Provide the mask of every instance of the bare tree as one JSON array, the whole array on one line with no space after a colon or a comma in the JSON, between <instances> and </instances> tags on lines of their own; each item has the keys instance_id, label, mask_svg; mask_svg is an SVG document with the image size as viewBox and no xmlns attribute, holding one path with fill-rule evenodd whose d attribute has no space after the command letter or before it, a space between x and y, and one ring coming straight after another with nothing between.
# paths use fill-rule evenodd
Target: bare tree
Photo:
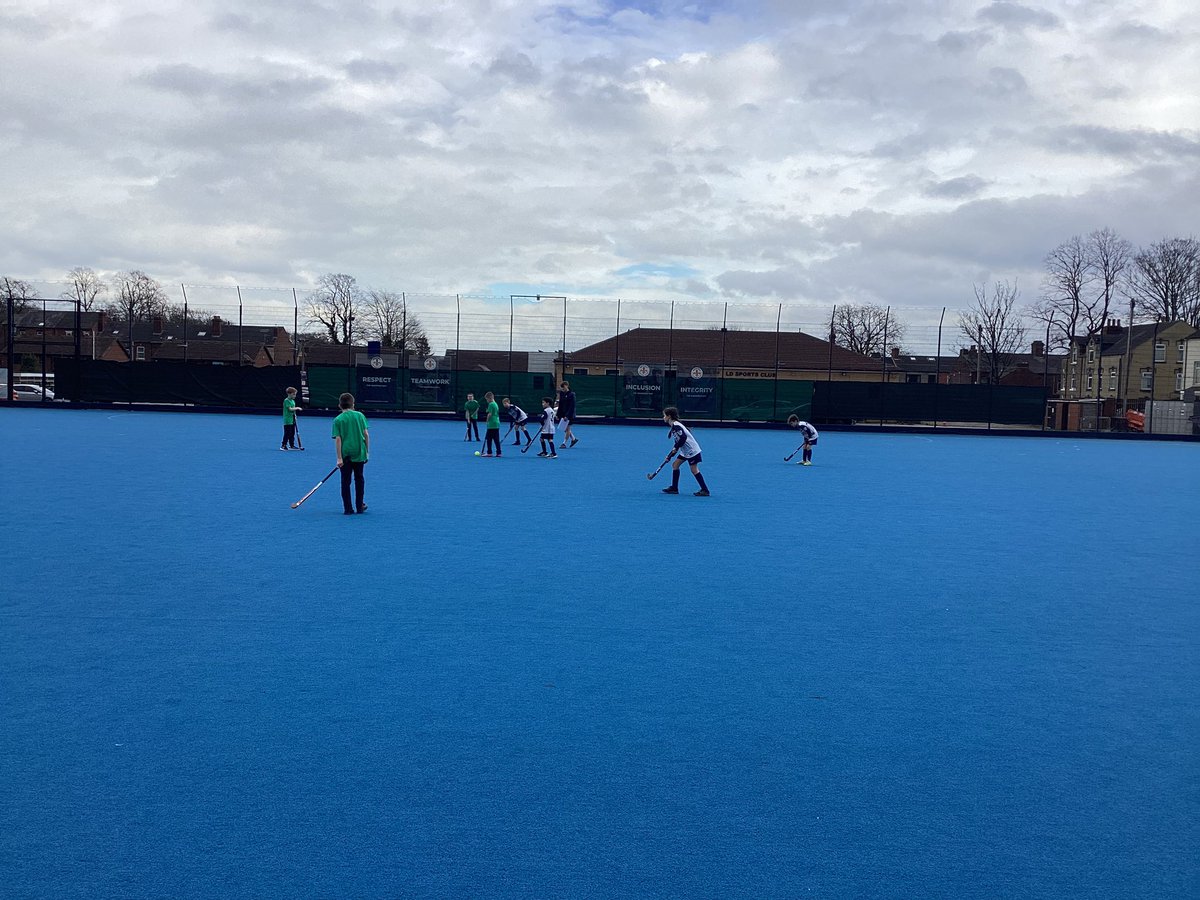
<instances>
[{"instance_id":1,"label":"bare tree","mask_svg":"<svg viewBox=\"0 0 1200 900\"><path fill-rule=\"evenodd\" d=\"M140 270L117 273L112 284L117 293L116 301L109 303L106 310L114 320L131 323L138 320L147 320L155 316L166 316L169 304L168 298L161 284Z\"/></svg>"},{"instance_id":2,"label":"bare tree","mask_svg":"<svg viewBox=\"0 0 1200 900\"><path fill-rule=\"evenodd\" d=\"M429 345L418 316L408 309L405 294L382 290L369 290L365 296L364 305L368 322L364 332L371 338L380 340L383 347L391 349L403 349L421 356L429 355Z\"/></svg>"},{"instance_id":3,"label":"bare tree","mask_svg":"<svg viewBox=\"0 0 1200 900\"><path fill-rule=\"evenodd\" d=\"M831 340L837 345L863 355L885 355L892 346L900 347L905 336L905 327L887 308L872 304L848 304L836 306L831 323Z\"/></svg>"},{"instance_id":4,"label":"bare tree","mask_svg":"<svg viewBox=\"0 0 1200 900\"><path fill-rule=\"evenodd\" d=\"M1127 292L1143 315L1168 321L1184 320L1196 327L1200 327L1200 243L1194 237L1165 239L1141 250L1134 256L1126 287Z\"/></svg>"},{"instance_id":5,"label":"bare tree","mask_svg":"<svg viewBox=\"0 0 1200 900\"><path fill-rule=\"evenodd\" d=\"M959 313L959 327L962 335L974 349L974 360L981 379L985 374L990 383L997 383L1015 367L1016 356L1023 350L1027 332L1016 307L1019 291L1015 283L1011 285L1006 281L994 283L990 297L985 285L974 285L975 301L971 309Z\"/></svg>"},{"instance_id":6,"label":"bare tree","mask_svg":"<svg viewBox=\"0 0 1200 900\"><path fill-rule=\"evenodd\" d=\"M336 344L348 344L353 335L353 323L357 307L361 307L365 300L354 276L340 273L328 273L318 278L318 286L307 297L307 313L309 322L320 326L330 342Z\"/></svg>"},{"instance_id":7,"label":"bare tree","mask_svg":"<svg viewBox=\"0 0 1200 900\"><path fill-rule=\"evenodd\" d=\"M13 303L14 314L26 311L32 306L28 301L34 298L35 294L30 284L23 280L6 276L0 276L0 301L6 314L9 300Z\"/></svg>"},{"instance_id":8,"label":"bare tree","mask_svg":"<svg viewBox=\"0 0 1200 900\"><path fill-rule=\"evenodd\" d=\"M87 267L75 267L68 274L71 287L60 294L62 299L77 302L81 311L89 311L99 304L100 298L107 292L108 287L95 271Z\"/></svg>"},{"instance_id":9,"label":"bare tree","mask_svg":"<svg viewBox=\"0 0 1200 900\"><path fill-rule=\"evenodd\" d=\"M1087 244L1088 262L1096 293L1096 304L1100 310L1099 322L1101 327L1107 322L1119 289L1127 275L1133 254L1132 245L1109 228L1094 231L1089 235Z\"/></svg>"},{"instance_id":10,"label":"bare tree","mask_svg":"<svg viewBox=\"0 0 1200 900\"><path fill-rule=\"evenodd\" d=\"M1090 333L1097 324L1089 295L1092 276L1086 243L1078 234L1052 250L1045 258L1041 298L1031 307L1030 313L1033 318L1051 325L1050 336L1051 347L1059 349L1070 345L1079 333Z\"/></svg>"}]
</instances>

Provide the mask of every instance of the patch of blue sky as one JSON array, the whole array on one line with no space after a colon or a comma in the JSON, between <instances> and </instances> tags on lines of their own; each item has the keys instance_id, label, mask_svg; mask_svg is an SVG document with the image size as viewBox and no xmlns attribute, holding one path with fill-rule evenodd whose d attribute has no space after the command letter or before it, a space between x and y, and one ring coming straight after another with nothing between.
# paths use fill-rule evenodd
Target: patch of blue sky
<instances>
[{"instance_id":1,"label":"patch of blue sky","mask_svg":"<svg viewBox=\"0 0 1200 900\"><path fill-rule=\"evenodd\" d=\"M614 274L622 278L632 280L642 280L654 278L668 278L673 279L690 278L699 274L699 270L692 267L676 263L639 263L617 270Z\"/></svg>"},{"instance_id":2,"label":"patch of blue sky","mask_svg":"<svg viewBox=\"0 0 1200 900\"><path fill-rule=\"evenodd\" d=\"M535 284L508 282L497 282L487 286L485 290L490 297L507 299L511 297L520 297L525 302L536 302L536 298L540 297L544 300L548 298L595 296L603 296L603 292L594 287L572 284L555 282Z\"/></svg>"}]
</instances>

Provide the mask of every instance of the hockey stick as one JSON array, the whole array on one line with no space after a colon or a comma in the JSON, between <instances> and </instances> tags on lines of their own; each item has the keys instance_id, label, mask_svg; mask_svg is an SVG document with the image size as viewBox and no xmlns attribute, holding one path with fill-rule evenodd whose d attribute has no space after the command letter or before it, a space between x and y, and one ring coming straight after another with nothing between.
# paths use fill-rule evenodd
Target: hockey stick
<instances>
[{"instance_id":1,"label":"hockey stick","mask_svg":"<svg viewBox=\"0 0 1200 900\"><path fill-rule=\"evenodd\" d=\"M531 440L520 450L523 455L532 445L535 441ZM537 443L541 444L541 433L539 430Z\"/></svg>"},{"instance_id":2,"label":"hockey stick","mask_svg":"<svg viewBox=\"0 0 1200 900\"><path fill-rule=\"evenodd\" d=\"M646 474L647 480L653 480L659 473L675 456L675 451L672 451L663 461L653 473Z\"/></svg>"},{"instance_id":3,"label":"hockey stick","mask_svg":"<svg viewBox=\"0 0 1200 900\"><path fill-rule=\"evenodd\" d=\"M784 461L787 462L791 460L804 446L803 444L795 450L790 454L784 458Z\"/></svg>"},{"instance_id":4,"label":"hockey stick","mask_svg":"<svg viewBox=\"0 0 1200 900\"><path fill-rule=\"evenodd\" d=\"M337 465L307 493L299 500L291 505L291 509L296 509L308 499L331 477L340 469Z\"/></svg>"},{"instance_id":5,"label":"hockey stick","mask_svg":"<svg viewBox=\"0 0 1200 900\"><path fill-rule=\"evenodd\" d=\"M296 441L298 445L299 450L305 450L299 431L298 426L298 419L296 419L294 423L295 428L294 433Z\"/></svg>"}]
</instances>

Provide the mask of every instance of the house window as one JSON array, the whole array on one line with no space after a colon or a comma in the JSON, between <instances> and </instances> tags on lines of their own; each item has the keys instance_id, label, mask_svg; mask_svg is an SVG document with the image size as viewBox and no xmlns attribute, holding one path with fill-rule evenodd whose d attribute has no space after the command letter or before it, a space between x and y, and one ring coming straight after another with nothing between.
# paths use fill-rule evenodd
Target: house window
<instances>
[{"instance_id":1,"label":"house window","mask_svg":"<svg viewBox=\"0 0 1200 900\"><path fill-rule=\"evenodd\" d=\"M1166 356L1166 349L1167 341L1160 339L1155 342L1154 355L1154 363L1160 363L1165 362Z\"/></svg>"},{"instance_id":2,"label":"house window","mask_svg":"<svg viewBox=\"0 0 1200 900\"><path fill-rule=\"evenodd\" d=\"M589 370L586 368L581 368L577 367L572 370L574 375L582 376L588 375Z\"/></svg>"},{"instance_id":3,"label":"house window","mask_svg":"<svg viewBox=\"0 0 1200 900\"><path fill-rule=\"evenodd\" d=\"M137 361L144 361L146 357L145 346L143 345L138 345L135 350L135 357Z\"/></svg>"},{"instance_id":4,"label":"house window","mask_svg":"<svg viewBox=\"0 0 1200 900\"><path fill-rule=\"evenodd\" d=\"M1152 369L1148 368L1143 368L1141 371L1141 382L1140 391L1147 392L1151 390L1152 382Z\"/></svg>"},{"instance_id":5,"label":"house window","mask_svg":"<svg viewBox=\"0 0 1200 900\"><path fill-rule=\"evenodd\" d=\"M1175 391L1183 391L1183 368L1179 368L1175 370Z\"/></svg>"},{"instance_id":6,"label":"house window","mask_svg":"<svg viewBox=\"0 0 1200 900\"><path fill-rule=\"evenodd\" d=\"M1077 391L1077 378L1076 374L1073 370L1070 381L1069 391Z\"/></svg>"},{"instance_id":7,"label":"house window","mask_svg":"<svg viewBox=\"0 0 1200 900\"><path fill-rule=\"evenodd\" d=\"M1117 371L1116 367L1110 367L1109 371L1108 388L1110 392L1116 391L1117 377Z\"/></svg>"},{"instance_id":8,"label":"house window","mask_svg":"<svg viewBox=\"0 0 1200 900\"><path fill-rule=\"evenodd\" d=\"M1177 357L1176 361L1182 363L1185 357L1185 344L1184 340L1179 340L1177 343Z\"/></svg>"},{"instance_id":9,"label":"house window","mask_svg":"<svg viewBox=\"0 0 1200 900\"><path fill-rule=\"evenodd\" d=\"M620 370L613 368L605 368L605 375L610 376L615 376L620 375Z\"/></svg>"},{"instance_id":10,"label":"house window","mask_svg":"<svg viewBox=\"0 0 1200 900\"><path fill-rule=\"evenodd\" d=\"M1078 360L1078 345L1073 345L1071 351L1071 357L1072 361Z\"/></svg>"},{"instance_id":11,"label":"house window","mask_svg":"<svg viewBox=\"0 0 1200 900\"><path fill-rule=\"evenodd\" d=\"M908 373L905 377L905 382L911 384L920 383L920 378L919 374Z\"/></svg>"},{"instance_id":12,"label":"house window","mask_svg":"<svg viewBox=\"0 0 1200 900\"><path fill-rule=\"evenodd\" d=\"M1198 361L1193 364L1193 373L1192 382L1193 386L1200 385L1200 361Z\"/></svg>"},{"instance_id":13,"label":"house window","mask_svg":"<svg viewBox=\"0 0 1200 900\"><path fill-rule=\"evenodd\" d=\"M926 376L927 383L933 384L937 383L937 374L931 374Z\"/></svg>"},{"instance_id":14,"label":"house window","mask_svg":"<svg viewBox=\"0 0 1200 900\"><path fill-rule=\"evenodd\" d=\"M1094 361L1095 353L1095 344L1089 344L1087 358L1089 363Z\"/></svg>"},{"instance_id":15,"label":"house window","mask_svg":"<svg viewBox=\"0 0 1200 900\"><path fill-rule=\"evenodd\" d=\"M1088 393L1092 392L1094 379L1093 375L1093 371L1089 369L1087 373L1087 380L1086 384Z\"/></svg>"}]
</instances>

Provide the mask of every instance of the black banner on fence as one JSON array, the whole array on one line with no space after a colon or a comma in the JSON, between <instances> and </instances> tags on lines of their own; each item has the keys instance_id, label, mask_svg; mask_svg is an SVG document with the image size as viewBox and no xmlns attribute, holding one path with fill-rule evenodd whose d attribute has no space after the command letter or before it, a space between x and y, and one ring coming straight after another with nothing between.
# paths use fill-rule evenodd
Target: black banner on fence
<instances>
[{"instance_id":1,"label":"black banner on fence","mask_svg":"<svg viewBox=\"0 0 1200 900\"><path fill-rule=\"evenodd\" d=\"M368 367L357 367L357 384L356 401L359 406L397 406L397 370Z\"/></svg>"},{"instance_id":2,"label":"black banner on fence","mask_svg":"<svg viewBox=\"0 0 1200 900\"><path fill-rule=\"evenodd\" d=\"M678 407L682 416L697 416L716 417L718 413L718 378L704 376L679 378L678 383Z\"/></svg>"},{"instance_id":3,"label":"black banner on fence","mask_svg":"<svg viewBox=\"0 0 1200 900\"><path fill-rule=\"evenodd\" d=\"M63 399L85 402L183 404L251 408L281 407L287 387L300 385L300 369L292 366L223 366L180 361L157 361L142 363L128 363L99 360L60 358L56 363L56 383L68 390Z\"/></svg>"},{"instance_id":4,"label":"black banner on fence","mask_svg":"<svg viewBox=\"0 0 1200 900\"><path fill-rule=\"evenodd\" d=\"M451 372L447 371L410 369L408 373L408 382L406 407L412 409L427 409L432 408L445 409L451 407Z\"/></svg>"},{"instance_id":5,"label":"black banner on fence","mask_svg":"<svg viewBox=\"0 0 1200 900\"><path fill-rule=\"evenodd\" d=\"M663 377L661 372L651 372L647 366L641 366L636 374L628 374L624 376L622 409L623 415L632 416L660 413L663 406Z\"/></svg>"}]
</instances>

